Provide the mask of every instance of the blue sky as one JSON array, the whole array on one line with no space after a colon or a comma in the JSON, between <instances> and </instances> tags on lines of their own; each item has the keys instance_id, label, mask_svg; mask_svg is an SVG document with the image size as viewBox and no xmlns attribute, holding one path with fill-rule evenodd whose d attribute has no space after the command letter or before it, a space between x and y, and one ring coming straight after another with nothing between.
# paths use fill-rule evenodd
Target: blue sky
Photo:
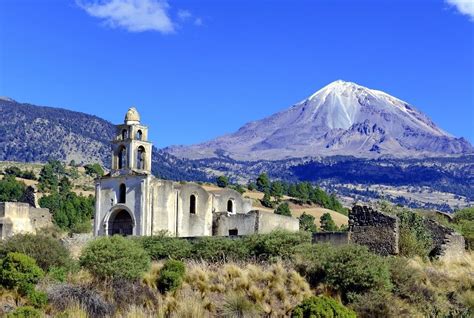
<instances>
[{"instance_id":1,"label":"blue sky","mask_svg":"<svg viewBox=\"0 0 474 318\"><path fill-rule=\"evenodd\" d=\"M192 144L234 131L248 121L259 119L286 108L310 95L333 80L342 79L387 92L412 104L432 118L440 127L457 136L464 136L474 144L474 6L465 0L400 1L316 1L228 1L84 0L0 0L0 95L11 97L22 102L66 108L96 115L116 123L120 123L129 106L136 105L144 122L150 126L151 140L159 147L175 144Z\"/></svg>"}]
</instances>

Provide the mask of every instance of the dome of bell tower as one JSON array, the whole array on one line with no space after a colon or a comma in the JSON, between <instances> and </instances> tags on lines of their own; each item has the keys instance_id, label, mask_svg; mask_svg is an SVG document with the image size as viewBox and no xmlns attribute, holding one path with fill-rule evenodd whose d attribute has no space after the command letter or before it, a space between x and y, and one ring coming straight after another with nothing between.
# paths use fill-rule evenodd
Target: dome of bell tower
<instances>
[{"instance_id":1,"label":"dome of bell tower","mask_svg":"<svg viewBox=\"0 0 474 318\"><path fill-rule=\"evenodd\" d=\"M135 107L130 107L125 116L125 124L129 125L132 124L138 124L140 121L140 116L138 112Z\"/></svg>"}]
</instances>

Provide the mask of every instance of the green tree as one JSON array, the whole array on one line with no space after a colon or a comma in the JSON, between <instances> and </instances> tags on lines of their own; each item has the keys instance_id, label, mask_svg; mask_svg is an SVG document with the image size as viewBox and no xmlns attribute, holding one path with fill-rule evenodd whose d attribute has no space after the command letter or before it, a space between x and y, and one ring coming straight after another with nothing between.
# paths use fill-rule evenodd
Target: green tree
<instances>
[{"instance_id":1,"label":"green tree","mask_svg":"<svg viewBox=\"0 0 474 318\"><path fill-rule=\"evenodd\" d=\"M417 255L423 257L427 257L432 245L432 240L430 232L425 228L423 216L417 213L408 210L404 210L396 214L400 220L400 238L399 242L400 254L403 256L412 257Z\"/></svg>"},{"instance_id":2,"label":"green tree","mask_svg":"<svg viewBox=\"0 0 474 318\"><path fill-rule=\"evenodd\" d=\"M65 176L63 177L62 177L59 183L59 192L62 193L66 193L70 192L72 188L72 184L69 179Z\"/></svg>"},{"instance_id":3,"label":"green tree","mask_svg":"<svg viewBox=\"0 0 474 318\"><path fill-rule=\"evenodd\" d=\"M337 227L330 213L325 213L320 217L321 230L324 231L329 232L338 230L337 229Z\"/></svg>"},{"instance_id":4,"label":"green tree","mask_svg":"<svg viewBox=\"0 0 474 318\"><path fill-rule=\"evenodd\" d=\"M280 202L281 199L283 195L283 186L281 182L280 181L276 181L271 183L270 194L273 197L276 202Z\"/></svg>"},{"instance_id":5,"label":"green tree","mask_svg":"<svg viewBox=\"0 0 474 318\"><path fill-rule=\"evenodd\" d=\"M216 182L218 186L219 187L224 188L228 186L229 182L228 178L226 176L222 175L222 176L217 177Z\"/></svg>"},{"instance_id":6,"label":"green tree","mask_svg":"<svg viewBox=\"0 0 474 318\"><path fill-rule=\"evenodd\" d=\"M90 242L84 249L80 258L80 265L93 274L96 278L100 280L120 278L134 280L140 278L144 272L148 270L150 266L150 257L135 241L116 235L111 237L102 237Z\"/></svg>"},{"instance_id":7,"label":"green tree","mask_svg":"<svg viewBox=\"0 0 474 318\"><path fill-rule=\"evenodd\" d=\"M104 175L104 171L102 167L97 163L93 163L95 164L88 164L84 166L85 172L86 174L91 176L94 177L101 177Z\"/></svg>"},{"instance_id":8,"label":"green tree","mask_svg":"<svg viewBox=\"0 0 474 318\"><path fill-rule=\"evenodd\" d=\"M299 229L303 231L314 232L312 233L317 232L317 228L315 224L315 217L305 213L307 212L303 212L303 213L299 218Z\"/></svg>"},{"instance_id":9,"label":"green tree","mask_svg":"<svg viewBox=\"0 0 474 318\"><path fill-rule=\"evenodd\" d=\"M256 181L256 185L258 190L262 192L268 192L270 189L270 181L267 174L265 173L263 173L259 175Z\"/></svg>"},{"instance_id":10,"label":"green tree","mask_svg":"<svg viewBox=\"0 0 474 318\"><path fill-rule=\"evenodd\" d=\"M267 192L266 191L261 202L263 206L268 208L272 208L274 207L274 203L272 202L270 194Z\"/></svg>"},{"instance_id":11,"label":"green tree","mask_svg":"<svg viewBox=\"0 0 474 318\"><path fill-rule=\"evenodd\" d=\"M276 214L287 216L291 216L291 211L290 211L288 203L285 202L285 203L280 204L274 212Z\"/></svg>"},{"instance_id":12,"label":"green tree","mask_svg":"<svg viewBox=\"0 0 474 318\"><path fill-rule=\"evenodd\" d=\"M0 182L0 202L16 202L20 201L23 197L26 189L26 185L22 182L17 181L13 175L5 175L3 179Z\"/></svg>"},{"instance_id":13,"label":"green tree","mask_svg":"<svg viewBox=\"0 0 474 318\"><path fill-rule=\"evenodd\" d=\"M247 188L249 191L253 191L257 189L257 187L255 183L253 182L249 182L247 186Z\"/></svg>"},{"instance_id":14,"label":"green tree","mask_svg":"<svg viewBox=\"0 0 474 318\"><path fill-rule=\"evenodd\" d=\"M239 184L235 184L237 185L233 185L231 188L235 190L241 194L244 194L245 192L245 190L243 186Z\"/></svg>"},{"instance_id":15,"label":"green tree","mask_svg":"<svg viewBox=\"0 0 474 318\"><path fill-rule=\"evenodd\" d=\"M39 179L39 183L38 185L39 189L45 192L48 191L57 191L58 181L58 177L56 174L53 166L49 164L45 164L47 165L44 165L40 172Z\"/></svg>"}]
</instances>

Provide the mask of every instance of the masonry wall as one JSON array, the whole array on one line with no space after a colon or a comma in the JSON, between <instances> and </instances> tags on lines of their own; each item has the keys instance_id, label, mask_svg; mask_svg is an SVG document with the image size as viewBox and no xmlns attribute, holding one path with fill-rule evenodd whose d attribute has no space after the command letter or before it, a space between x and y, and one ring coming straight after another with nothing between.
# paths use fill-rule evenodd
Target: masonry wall
<instances>
[{"instance_id":1,"label":"masonry wall","mask_svg":"<svg viewBox=\"0 0 474 318\"><path fill-rule=\"evenodd\" d=\"M349 214L349 242L366 246L372 251L381 255L390 255L399 253L399 221L397 217L388 215L374 210L372 208L365 206L354 206L352 210Z\"/></svg>"},{"instance_id":2,"label":"masonry wall","mask_svg":"<svg viewBox=\"0 0 474 318\"><path fill-rule=\"evenodd\" d=\"M342 245L348 244L349 242L349 232L317 232L312 234L312 242L315 243L330 243L337 246Z\"/></svg>"},{"instance_id":3,"label":"masonry wall","mask_svg":"<svg viewBox=\"0 0 474 318\"><path fill-rule=\"evenodd\" d=\"M10 202L0 203L0 238L4 238L19 233L35 233L37 229L52 225L51 216L48 209L44 209L31 207L28 203Z\"/></svg>"},{"instance_id":4,"label":"masonry wall","mask_svg":"<svg viewBox=\"0 0 474 318\"><path fill-rule=\"evenodd\" d=\"M452 258L456 258L462 255L465 251L465 241L463 236L451 229L441 225L435 221L431 219L425 219L424 222L425 227L430 233L432 238L433 244L432 250L430 251L429 256L432 257L446 259Z\"/></svg>"}]
</instances>

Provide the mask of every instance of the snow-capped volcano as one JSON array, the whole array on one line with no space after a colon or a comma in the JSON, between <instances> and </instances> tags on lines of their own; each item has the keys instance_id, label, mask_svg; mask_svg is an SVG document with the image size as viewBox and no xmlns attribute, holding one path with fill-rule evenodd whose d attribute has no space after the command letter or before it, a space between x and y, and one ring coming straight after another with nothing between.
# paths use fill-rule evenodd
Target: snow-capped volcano
<instances>
[{"instance_id":1,"label":"snow-capped volcano","mask_svg":"<svg viewBox=\"0 0 474 318\"><path fill-rule=\"evenodd\" d=\"M440 129L425 115L407 103L381 91L371 89L349 82L339 80L329 84L306 99L285 110L263 119L246 124L236 132L207 142L191 146L170 147L166 150L179 157L194 158L206 158L224 155L241 160L272 160L311 156L350 155L360 157L377 157L383 155L400 157L461 154L474 152L473 148L464 138L456 138Z\"/></svg>"}]
</instances>

